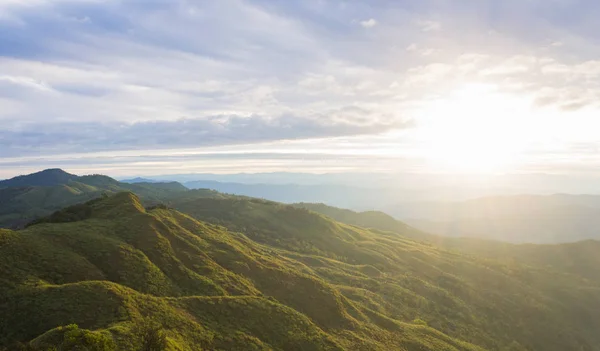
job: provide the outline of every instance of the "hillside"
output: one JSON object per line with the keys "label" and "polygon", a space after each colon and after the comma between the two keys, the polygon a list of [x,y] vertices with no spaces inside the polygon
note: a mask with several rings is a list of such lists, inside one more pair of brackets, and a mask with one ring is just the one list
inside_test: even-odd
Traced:
{"label": "hillside", "polygon": [[0,228],[20,228],[33,219],[48,215],[61,208],[93,199],[105,194],[111,194],[126,191],[132,191],[139,195],[145,203],[157,203],[188,190],[184,186],[178,183],[146,183],[128,184],[119,182],[109,177],[100,175],[78,176],[67,173],[61,170],[52,169],[0,182]]}
{"label": "hillside", "polygon": [[[160,206],[144,207],[139,198],[128,192],[100,198],[56,212],[19,231],[0,230],[0,317],[0,348],[21,341],[34,345],[58,345],[74,334],[92,336],[119,350],[135,350],[140,337],[138,330],[150,321],[166,336],[170,350],[220,349],[225,350],[498,350],[600,350],[599,315],[595,312],[600,306],[600,242],[561,245],[513,245],[488,241],[442,238],[426,235],[380,213],[357,213],[319,205],[302,204],[300,208],[264,200],[228,196],[205,190],[181,191]],[[114,186],[117,182],[106,177],[92,176],[86,182]],[[313,211],[320,210],[352,224],[338,222]]]}
{"label": "hillside", "polygon": [[[196,221],[181,213],[160,208],[146,211],[135,196],[127,192],[108,198],[95,200],[66,210],[22,231],[0,230],[0,316],[0,345],[9,345],[16,341],[31,341],[31,345],[66,345],[68,332],[74,328],[65,325],[76,323],[82,332],[118,350],[136,349],[141,341],[135,338],[135,328],[149,318],[162,327],[170,350],[220,349],[225,350],[381,350],[398,349],[421,350],[480,350],[474,346],[447,336],[419,322],[412,323],[385,316],[388,305],[373,300],[360,289],[340,286],[301,261],[308,257],[258,244],[243,235],[229,232],[223,227]],[[323,260],[341,277],[351,270],[367,281],[374,272],[364,267],[315,256],[314,261]],[[71,222],[62,221],[69,214],[78,216]]]}
{"label": "hillside", "polygon": [[51,186],[65,184],[72,180],[76,180],[78,176],[66,172],[60,169],[49,169],[31,174],[18,176],[7,180],[0,180],[0,188],[13,187],[43,186]]}
{"label": "hillside", "polygon": [[[395,233],[364,229],[335,222],[309,211],[262,200],[197,199],[173,205],[198,219],[214,222],[233,230],[243,231],[248,237],[262,244],[288,251],[286,256],[301,261],[330,283],[340,286],[350,300],[366,302],[376,311],[384,311],[385,316],[405,321],[419,318],[448,335],[475,343],[491,350],[502,349],[512,344],[514,349],[547,350],[596,349],[597,342],[588,339],[588,322],[596,325],[600,317],[587,310],[586,306],[599,304],[598,267],[587,263],[598,262],[597,250],[547,250],[543,247],[531,247],[522,253],[531,257],[535,254],[539,258],[520,261],[518,255],[505,259],[501,253],[511,250],[506,244],[471,240],[442,239],[437,249],[430,241],[412,241],[402,232]],[[566,344],[550,335],[570,330],[579,335]],[[562,263],[579,261],[587,270],[580,273],[578,268]],[[557,251],[563,253],[558,260],[555,255]],[[494,254],[489,258],[483,256],[489,252]],[[586,323],[576,322],[585,317]]]}
{"label": "hillside", "polygon": [[426,233],[418,230],[409,226],[405,223],[399,221],[383,212],[377,211],[356,212],[351,210],[334,207],[323,204],[307,203],[297,203],[291,205],[297,208],[301,208],[316,212],[331,218],[337,221],[348,224],[366,228],[372,228],[385,231],[399,232],[406,236],[421,239],[430,236]]}
{"label": "hillside", "polygon": [[600,241],[588,240],[572,243],[567,243],[559,245],[543,244],[515,244],[498,241],[473,238],[459,238],[439,236],[426,233],[413,229],[385,214],[379,214],[380,221],[371,221],[370,211],[362,213],[328,206],[321,204],[294,204],[295,207],[308,209],[344,223],[372,228],[376,230],[390,231],[406,237],[410,237],[420,241],[424,240],[440,248],[495,260],[507,264],[518,262],[525,265],[534,266],[580,276],[591,281],[600,281]]}

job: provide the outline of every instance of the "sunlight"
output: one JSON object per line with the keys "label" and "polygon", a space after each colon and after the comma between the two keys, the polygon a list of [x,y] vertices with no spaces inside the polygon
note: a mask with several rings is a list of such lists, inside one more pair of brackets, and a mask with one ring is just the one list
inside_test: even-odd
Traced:
{"label": "sunlight", "polygon": [[529,103],[514,96],[510,96],[497,92],[493,86],[478,84],[470,84],[463,87],[447,97],[430,103],[422,112],[420,138],[423,145],[424,157],[430,162],[432,167],[447,171],[478,173],[486,173],[510,170],[525,147],[531,129],[527,120],[527,113],[530,108]]}

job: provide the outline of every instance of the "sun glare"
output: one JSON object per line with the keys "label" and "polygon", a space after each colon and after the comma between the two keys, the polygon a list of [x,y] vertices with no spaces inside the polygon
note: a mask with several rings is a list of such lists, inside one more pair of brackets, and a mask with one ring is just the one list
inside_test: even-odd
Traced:
{"label": "sun glare", "polygon": [[430,162],[432,167],[440,170],[449,171],[479,173],[506,171],[511,169],[525,146],[527,133],[526,122],[529,105],[526,101],[497,92],[492,86],[473,84],[462,87],[446,98],[434,101],[423,111],[421,129],[421,141],[423,145],[424,157]]}

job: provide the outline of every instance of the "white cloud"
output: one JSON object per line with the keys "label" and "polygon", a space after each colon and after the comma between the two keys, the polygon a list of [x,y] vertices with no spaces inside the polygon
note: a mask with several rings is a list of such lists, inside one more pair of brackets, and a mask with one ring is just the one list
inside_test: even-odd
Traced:
{"label": "white cloud", "polygon": [[421,30],[425,32],[436,31],[440,30],[442,27],[441,23],[439,22],[434,21],[430,20],[417,20],[415,23]]}
{"label": "white cloud", "polygon": [[[345,128],[346,134],[360,134],[362,128],[376,134],[401,126],[401,122],[414,116],[433,99],[449,96],[467,84],[485,84],[497,87],[498,91],[529,101],[536,108],[572,116],[598,110],[596,101],[600,101],[600,61],[596,60],[596,45],[584,37],[556,28],[543,37],[560,38],[564,45],[546,39],[535,42],[535,35],[513,29],[514,22],[497,23],[493,32],[483,19],[436,10],[432,21],[424,9],[417,14],[380,3],[369,5],[349,2],[343,8],[326,3],[284,2],[270,3],[234,0],[233,5],[220,2],[199,2],[192,8],[185,2],[163,2],[141,5],[137,2],[70,1],[34,1],[42,7],[17,5],[18,1],[0,0],[0,9],[11,9],[0,16],[0,31],[13,31],[21,41],[20,46],[9,45],[8,37],[0,37],[0,47],[4,48],[0,61],[0,121],[5,124],[32,125],[49,119],[58,124],[106,122],[127,127],[155,122],[197,121],[199,127],[215,116],[258,116],[253,143],[264,139],[289,136],[284,116],[295,116],[294,128],[307,128],[302,138],[339,136],[330,125],[342,126],[339,121],[346,118],[361,128]],[[111,145],[110,132],[107,139],[98,145]],[[586,50],[576,51],[578,42]],[[361,30],[376,27],[376,31]]]}
{"label": "white cloud", "polygon": [[54,91],[47,83],[41,81],[37,81],[34,79],[29,77],[17,76],[0,75],[0,83],[5,82],[26,87],[41,91],[48,92]]}
{"label": "white cloud", "polygon": [[360,25],[365,28],[371,28],[377,25],[378,23],[375,19],[371,18],[367,20],[360,21]]}

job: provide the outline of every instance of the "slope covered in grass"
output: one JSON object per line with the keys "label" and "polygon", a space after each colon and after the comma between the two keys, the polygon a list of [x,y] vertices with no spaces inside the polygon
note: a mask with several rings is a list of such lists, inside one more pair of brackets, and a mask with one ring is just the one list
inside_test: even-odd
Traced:
{"label": "slope covered in grass", "polygon": [[[65,335],[103,341],[114,350],[138,350],[141,342],[135,335],[136,326],[150,318],[160,325],[167,338],[167,350],[424,350],[481,350],[473,344],[424,325],[421,321],[414,322],[415,316],[405,316],[386,309],[384,294],[377,299],[345,277],[355,276],[358,281],[381,279],[379,269],[365,264],[348,264],[346,259],[333,259],[334,254],[326,252],[314,256],[282,249],[280,244],[269,246],[254,241],[242,234],[228,231],[224,226],[198,221],[182,213],[160,207],[150,210],[144,208],[137,197],[130,193],[122,193],[67,209],[21,231],[0,230],[0,346],[8,346],[17,341],[28,342],[34,346],[65,345]],[[346,227],[317,216],[315,230],[322,230],[322,237],[333,235],[333,241],[350,238]],[[291,215],[283,226],[289,229],[299,224]],[[291,237],[302,235],[299,229],[284,235]]]}
{"label": "slope covered in grass", "polygon": [[[404,226],[395,232],[366,229],[333,221],[308,210],[255,199],[196,199],[172,203],[176,208],[198,219],[217,223],[235,231],[240,231],[259,243],[283,250],[282,256],[302,263],[327,283],[332,284],[372,322],[380,326],[391,326],[389,319],[397,321],[421,321],[453,338],[464,340],[492,350],[508,348],[519,350],[595,350],[600,341],[593,331],[600,326],[600,315],[592,311],[600,306],[599,265],[594,268],[590,261],[596,262],[600,252],[591,248],[585,251],[561,246],[517,248],[518,255],[508,256],[501,254],[508,251],[506,244],[473,240],[445,239],[428,236],[416,241],[414,229]],[[569,262],[580,262],[579,266],[572,266]],[[587,271],[579,270],[584,264]]]}
{"label": "slope covered in grass", "polygon": [[[600,242],[592,240],[557,245],[545,244],[516,244],[472,238],[455,238],[431,235],[412,228],[401,222],[383,213],[375,212],[381,221],[372,220],[372,212],[359,212],[327,206],[322,204],[308,204],[304,203],[292,205],[301,208],[305,208],[344,223],[386,231],[390,231],[406,237],[415,238],[420,241],[425,240],[439,247],[492,259],[501,262],[509,263],[518,262],[522,264],[579,276],[596,282],[600,282]],[[581,196],[574,199],[592,201],[595,197],[587,197]]]}
{"label": "slope covered in grass", "polygon": [[139,195],[145,203],[157,203],[187,191],[185,187],[178,183],[145,183],[129,184],[119,182],[109,177],[100,175],[78,176],[56,169],[52,169],[3,181],[0,181],[0,228],[20,228],[33,220],[50,214],[59,209],[72,205],[85,202],[105,194],[112,194],[125,191],[132,191]]}
{"label": "slope covered in grass", "polygon": [[411,227],[387,214],[379,211],[356,212],[351,210],[334,207],[319,203],[298,203],[291,205],[297,208],[302,208],[319,213],[340,222],[365,228],[372,228],[385,231],[399,232],[404,236],[421,239],[428,237],[428,234]]}

